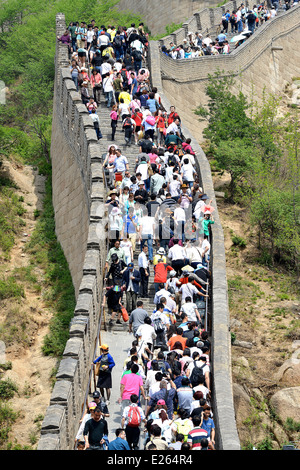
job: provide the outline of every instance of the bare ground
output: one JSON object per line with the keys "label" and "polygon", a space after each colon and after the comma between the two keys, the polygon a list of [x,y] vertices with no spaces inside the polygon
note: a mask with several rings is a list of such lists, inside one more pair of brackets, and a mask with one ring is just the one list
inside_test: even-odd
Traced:
{"label": "bare ground", "polygon": [[[11,341],[6,347],[6,361],[12,362],[12,369],[5,372],[3,379],[10,378],[17,386],[18,392],[9,403],[13,410],[19,413],[19,417],[13,426],[8,440],[14,445],[27,446],[34,446],[39,435],[39,425],[49,404],[51,392],[51,373],[56,365],[56,359],[43,356],[41,349],[44,336],[48,333],[48,327],[51,314],[43,302],[41,292],[32,288],[28,282],[24,284],[25,296],[21,302],[13,300],[1,301],[0,324],[16,313],[16,318],[12,318],[11,322],[22,322],[24,326],[24,340]],[[30,255],[24,251],[24,246],[35,228],[36,220],[34,215],[36,210],[41,210],[44,192],[44,186],[45,178],[37,173],[32,167],[9,162],[5,162],[4,166],[10,177],[18,186],[17,194],[24,197],[24,205],[27,211],[22,218],[26,223],[20,234],[16,236],[14,245],[11,251],[9,261],[2,263],[1,271],[8,275],[15,272],[16,268],[26,268],[30,262]],[[36,267],[34,273],[38,279],[42,279],[43,273]]]}

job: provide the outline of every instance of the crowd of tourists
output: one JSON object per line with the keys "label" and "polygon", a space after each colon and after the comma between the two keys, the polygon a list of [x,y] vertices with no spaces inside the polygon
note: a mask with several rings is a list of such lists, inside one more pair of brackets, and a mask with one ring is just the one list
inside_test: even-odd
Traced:
{"label": "crowd of tourists", "polygon": [[186,38],[184,38],[180,44],[176,44],[171,41],[168,46],[164,45],[160,48],[163,53],[175,60],[188,59],[211,55],[228,54],[246,41],[251,36],[254,34],[258,27],[277,16],[279,7],[286,11],[299,2],[291,0],[285,0],[284,2],[278,1],[274,1],[270,8],[266,2],[255,5],[250,9],[242,3],[238,8],[231,11],[227,9],[222,16],[216,37],[208,33],[205,35],[198,31],[195,32],[189,31]]}
{"label": "crowd of tourists", "polygon": [[[168,111],[163,108],[157,89],[151,86],[150,73],[146,66],[147,40],[142,24],[127,29],[99,26],[92,21],[88,24],[72,23],[64,34],[57,39],[68,45],[70,56],[70,74],[93,121],[98,138],[102,138],[100,102],[107,106],[111,122],[111,141],[103,158],[108,192],[106,202],[110,247],[107,255],[103,305],[109,317],[109,326],[113,330],[116,324],[126,324],[133,337],[124,361],[120,383],[113,385],[120,388],[121,419],[114,440],[108,441],[108,422],[112,383],[112,373],[115,363],[108,344],[100,344],[100,356],[94,360],[98,385],[81,420],[76,439],[76,450],[215,450],[215,428],[213,416],[210,365],[211,346],[205,315],[211,274],[209,269],[210,249],[210,227],[214,222],[212,201],[203,192],[197,169],[197,161],[191,140],[184,137],[181,126],[181,118],[173,105]],[[124,145],[119,146],[114,143],[117,125],[123,130]],[[138,152],[133,156],[130,152],[130,145],[138,145]],[[155,281],[149,282],[152,273]]]}

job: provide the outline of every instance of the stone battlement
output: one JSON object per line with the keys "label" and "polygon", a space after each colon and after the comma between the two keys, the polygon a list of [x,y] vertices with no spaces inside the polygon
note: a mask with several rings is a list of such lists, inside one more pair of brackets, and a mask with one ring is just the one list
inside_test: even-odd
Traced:
{"label": "stone battlement", "polygon": [[[38,450],[72,450],[74,443],[74,439],[83,410],[86,390],[91,377],[91,366],[100,333],[100,313],[102,301],[103,272],[107,249],[106,215],[104,209],[105,189],[100,151],[91,119],[71,78],[69,70],[68,52],[66,46],[57,41],[55,61],[55,81],[52,136],[51,146],[53,198],[57,238],[61,244],[68,262],[74,284],[77,302],[69,330],[70,337],[66,345],[56,378],[56,381],[42,426]],[[62,34],[66,28],[64,14],[57,14],[57,35]]]}

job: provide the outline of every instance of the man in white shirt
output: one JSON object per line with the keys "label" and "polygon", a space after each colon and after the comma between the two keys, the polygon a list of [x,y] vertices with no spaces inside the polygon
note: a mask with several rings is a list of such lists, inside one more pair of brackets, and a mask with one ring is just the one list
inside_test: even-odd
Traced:
{"label": "man in white shirt", "polygon": [[155,305],[159,304],[162,297],[168,298],[170,296],[170,292],[169,291],[165,289],[165,285],[162,283],[159,284],[159,289],[155,294],[154,299],[153,301]]}
{"label": "man in white shirt", "polygon": [[145,342],[151,350],[153,350],[153,346],[154,340],[155,340],[157,335],[156,334],[153,326],[152,326],[150,317],[146,317],[144,321],[144,324],[139,326],[136,332],[136,336],[140,338],[140,340]]}
{"label": "man in white shirt", "polygon": [[205,261],[206,264],[209,259],[211,246],[207,235],[204,235],[204,238],[201,247],[201,249],[203,253],[203,257]]}
{"label": "man in white shirt", "polygon": [[174,121],[168,126],[166,130],[166,134],[168,134],[173,131],[173,132],[179,136],[179,127],[178,127],[180,123],[179,119],[175,119],[175,121]]}
{"label": "man in white shirt", "polygon": [[178,274],[180,273],[181,269],[185,264],[185,252],[183,247],[178,244],[178,239],[174,239],[174,244],[170,249],[168,255],[169,258],[171,259],[172,263],[171,263],[173,268],[177,273]]}
{"label": "man in white shirt", "polygon": [[117,149],[116,152],[116,156],[118,157],[114,160],[113,165],[115,173],[116,172],[120,172],[124,173],[127,170],[129,170],[129,165],[127,157],[123,156],[121,150]]}
{"label": "man in white shirt", "polygon": [[175,224],[174,235],[175,237],[181,239],[184,243],[185,237],[184,230],[186,219],[186,213],[184,209],[179,206],[175,209],[174,214],[174,218]]}
{"label": "man in white shirt", "polygon": [[169,191],[172,197],[172,198],[176,198],[176,200],[178,199],[180,195],[181,183],[179,179],[177,174],[173,174],[173,176],[169,183],[168,188]]}
{"label": "man in white shirt", "polygon": [[197,306],[193,301],[192,303],[192,299],[189,295],[185,298],[185,302],[181,307],[181,312],[187,315],[188,321],[191,322],[196,322],[197,324],[197,321],[201,323],[201,319]]}
{"label": "man in white shirt", "polygon": [[141,173],[141,178],[145,185],[145,181],[149,178],[148,169],[148,165],[146,159],[147,158],[143,156],[140,163],[137,167],[136,169],[136,173]]}
{"label": "man in white shirt", "polygon": [[148,298],[148,293],[149,271],[149,262],[147,256],[148,250],[148,246],[144,245],[141,252],[138,257],[138,265],[141,276],[141,281],[140,288],[141,286],[140,295],[141,297]]}
{"label": "man in white shirt", "polygon": [[194,182],[194,176],[197,174],[195,169],[193,165],[190,163],[188,158],[184,157],[183,158],[183,163],[181,167],[181,172],[183,181],[186,181],[189,185],[191,188]]}
{"label": "man in white shirt", "polygon": [[111,64],[108,62],[103,62],[100,67],[100,73],[102,77],[107,75],[111,73],[112,68]]}
{"label": "man in white shirt", "polygon": [[180,293],[181,291],[181,296],[182,306],[185,302],[186,297],[190,297],[192,300],[194,295],[199,294],[199,292],[197,288],[190,282],[189,282],[185,284],[182,284],[179,290]]}
{"label": "man in white shirt", "polygon": [[141,249],[147,243],[148,248],[149,260],[150,263],[153,262],[153,243],[155,227],[155,221],[154,217],[148,216],[148,212],[146,208],[144,208],[143,213],[143,217],[141,218],[140,225],[140,231]]}
{"label": "man in white shirt", "polygon": [[160,321],[164,330],[160,331],[155,330],[157,335],[156,342],[156,344],[160,344],[162,343],[166,345],[166,333],[169,328],[169,321],[166,315],[163,313],[164,309],[164,305],[160,303],[157,305],[157,309],[151,316],[152,325],[153,325],[155,329],[155,321]]}
{"label": "man in white shirt", "polygon": [[112,72],[109,72],[109,74],[103,78],[102,84],[107,106],[109,109],[113,103],[113,76]]}
{"label": "man in white shirt", "polygon": [[211,39],[209,34],[207,34],[207,36],[202,40],[202,44],[207,45],[205,46],[209,46],[211,44],[212,40],[213,39]]}
{"label": "man in white shirt", "polygon": [[210,389],[210,368],[206,363],[206,357],[204,356],[200,356],[199,352],[194,352],[192,356],[193,357],[193,361],[192,363],[191,361],[186,370],[186,377],[191,378],[192,373],[194,366],[194,362],[195,360],[195,364],[198,368],[202,368],[204,377],[205,379],[205,384],[209,391]]}

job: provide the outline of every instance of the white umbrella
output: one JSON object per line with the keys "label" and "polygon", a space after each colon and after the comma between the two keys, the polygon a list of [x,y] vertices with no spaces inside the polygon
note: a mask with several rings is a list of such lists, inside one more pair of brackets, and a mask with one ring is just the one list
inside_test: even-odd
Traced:
{"label": "white umbrella", "polygon": [[238,41],[246,39],[246,38],[243,34],[239,34],[241,35],[235,36],[232,38],[231,38],[230,42],[238,42]]}

